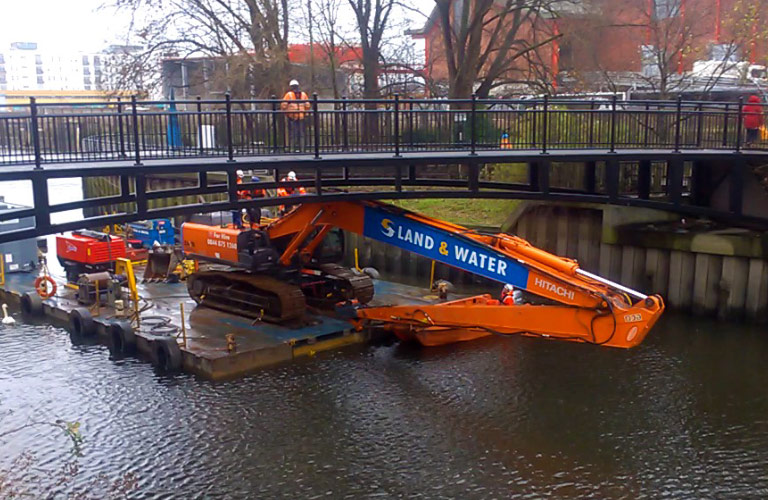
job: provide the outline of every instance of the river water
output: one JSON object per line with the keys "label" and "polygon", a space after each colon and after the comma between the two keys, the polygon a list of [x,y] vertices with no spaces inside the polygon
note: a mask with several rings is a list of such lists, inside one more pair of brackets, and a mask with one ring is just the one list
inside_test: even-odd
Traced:
{"label": "river water", "polygon": [[[763,329],[725,325],[666,314],[641,347],[629,351],[519,337],[485,339],[458,345],[426,349],[400,344],[361,346],[267,369],[233,382],[209,382],[187,375],[161,376],[147,363],[132,359],[111,359],[104,345],[74,346],[64,331],[48,326],[0,327],[0,482],[39,496],[61,492],[99,498],[128,490],[131,497],[321,498],[489,498],[594,497],[765,498],[768,494],[768,336]],[[78,421],[83,439],[78,457],[65,433],[47,422]]]}
{"label": "river water", "polygon": [[[485,339],[457,345],[427,349],[398,344],[359,346],[261,370],[252,376],[229,382],[208,382],[189,375],[158,375],[149,364],[132,358],[111,359],[106,346],[73,344],[64,330],[42,325],[0,326],[0,498],[26,493],[33,497],[140,498],[401,498],[643,498],[767,498],[768,492],[768,333],[764,328],[720,324],[666,313],[641,347],[629,351],[519,337]],[[51,192],[55,203],[82,197],[79,181],[61,179]],[[29,203],[29,185],[4,183],[0,190],[10,202]],[[82,442],[77,447],[57,422],[78,423]],[[56,220],[71,220],[78,213],[56,214]]]}

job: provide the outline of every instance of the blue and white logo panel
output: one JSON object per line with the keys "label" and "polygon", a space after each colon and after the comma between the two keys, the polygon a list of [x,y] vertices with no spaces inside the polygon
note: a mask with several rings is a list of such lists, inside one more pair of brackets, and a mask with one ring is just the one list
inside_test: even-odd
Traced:
{"label": "blue and white logo panel", "polygon": [[516,261],[480,244],[469,241],[438,229],[421,224],[414,220],[373,207],[365,206],[363,235],[367,237],[390,244],[426,257],[502,283],[509,283],[516,287],[526,288],[528,280],[528,269]]}

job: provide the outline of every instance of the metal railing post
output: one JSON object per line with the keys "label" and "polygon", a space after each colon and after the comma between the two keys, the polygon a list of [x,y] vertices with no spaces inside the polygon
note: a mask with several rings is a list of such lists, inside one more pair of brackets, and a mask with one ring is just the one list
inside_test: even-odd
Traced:
{"label": "metal railing post", "polygon": [[135,165],[141,165],[141,156],[140,151],[138,115],[137,104],[137,100],[136,95],[131,95],[132,119],[132,128],[134,139],[134,150]]}
{"label": "metal railing post", "polygon": [[126,158],[125,142],[123,120],[122,121],[123,111],[122,99],[119,96],[117,99],[117,107],[118,129],[119,140],[120,158]]}
{"label": "metal railing post", "polygon": [[590,104],[589,121],[589,128],[588,137],[589,145],[590,149],[594,147],[594,126],[595,106],[595,102],[593,99]]}
{"label": "metal railing post", "polygon": [[549,96],[545,94],[543,100],[543,111],[542,126],[543,130],[542,145],[542,154],[547,154],[548,132],[548,122]]}
{"label": "metal railing post", "polygon": [[225,94],[226,118],[226,127],[228,159],[230,162],[234,161],[234,152],[232,132],[232,125],[231,102],[231,95],[228,93]]}
{"label": "metal railing post", "polygon": [[342,100],[342,131],[343,151],[347,151],[349,147],[348,126],[347,101],[347,97],[343,95]]}
{"label": "metal railing post", "polygon": [[471,97],[470,129],[470,136],[471,134],[470,143],[471,155],[476,155],[476,145],[477,141],[476,126],[477,96],[474,92]]}
{"label": "metal railing post", "polygon": [[30,97],[30,108],[31,130],[33,145],[35,169],[41,169],[41,158],[38,116],[38,111],[35,97]]}
{"label": "metal railing post", "polygon": [[612,104],[610,122],[610,153],[615,153],[616,124],[617,97],[615,93],[612,98]]}
{"label": "metal railing post", "polygon": [[201,97],[197,95],[196,109],[198,128],[198,149],[200,154],[203,155],[204,153],[203,138],[203,129],[202,108]]}
{"label": "metal railing post", "polygon": [[318,97],[317,93],[313,93],[312,98],[313,121],[314,133],[314,155],[315,159],[320,159],[320,137],[319,124],[318,101]]}
{"label": "metal railing post", "polygon": [[645,107],[644,131],[643,138],[643,143],[644,147],[648,147],[649,134],[650,130],[650,106],[648,102],[646,102]]}
{"label": "metal railing post", "polygon": [[727,102],[725,105],[724,114],[723,132],[722,139],[722,146],[727,147],[730,112],[729,105]]}
{"label": "metal railing post", "polygon": [[271,129],[272,133],[273,153],[276,153],[278,150],[277,144],[278,132],[277,122],[278,118],[278,104],[277,100],[276,95],[272,94],[270,98],[272,102],[272,110],[271,114],[272,120],[272,125]]}
{"label": "metal railing post", "polygon": [[409,106],[409,139],[410,149],[413,150],[414,148],[414,120],[413,101],[414,100],[410,99]]}
{"label": "metal railing post", "polygon": [[394,140],[395,156],[400,158],[400,130],[399,121],[400,117],[399,108],[400,101],[399,94],[396,93],[394,96]]}
{"label": "metal railing post", "polygon": [[700,102],[698,105],[697,112],[698,113],[697,128],[696,132],[697,134],[696,140],[697,144],[697,148],[701,148],[702,137],[703,131],[703,106]]}
{"label": "metal railing post", "polygon": [[674,152],[680,152],[681,127],[682,115],[682,96],[678,95],[676,110],[675,138],[675,145]]}
{"label": "metal railing post", "polygon": [[743,126],[743,106],[744,100],[742,95],[738,102],[737,127],[736,141],[735,148],[735,152],[740,152],[741,148],[741,142]]}

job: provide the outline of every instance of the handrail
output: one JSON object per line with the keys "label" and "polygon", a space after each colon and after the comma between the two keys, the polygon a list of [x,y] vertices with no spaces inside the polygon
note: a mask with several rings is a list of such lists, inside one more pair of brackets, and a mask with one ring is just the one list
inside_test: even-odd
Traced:
{"label": "handrail", "polygon": [[[280,99],[232,99],[229,95],[220,100],[140,100],[134,94],[131,98],[80,103],[43,103],[33,100],[21,105],[0,105],[0,166],[33,164],[42,169],[46,164],[120,160],[130,156],[139,165],[144,157],[154,159],[219,155],[226,155],[232,162],[241,157],[295,153],[297,148],[288,149],[290,133],[302,133],[298,153],[319,156],[343,152],[382,153],[398,156],[419,151],[467,151],[512,150],[548,153],[561,149],[614,152],[618,149],[652,148],[674,152],[693,149],[706,149],[736,152],[742,151],[752,134],[746,134],[744,103],[676,100],[619,100],[617,95],[585,99],[551,96],[533,99],[412,99],[399,96],[389,99],[322,99],[313,94],[309,100],[287,101]],[[297,112],[282,108],[284,104],[309,103],[300,128],[290,125]],[[768,150],[768,141],[749,144],[750,149]]]}

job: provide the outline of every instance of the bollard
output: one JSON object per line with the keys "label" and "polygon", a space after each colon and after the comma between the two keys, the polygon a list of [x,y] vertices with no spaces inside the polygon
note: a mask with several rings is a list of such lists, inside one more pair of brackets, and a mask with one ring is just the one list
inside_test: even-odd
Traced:
{"label": "bollard", "polygon": [[225,337],[227,344],[227,351],[230,353],[236,352],[237,347],[234,334],[229,333],[231,334],[226,334]]}
{"label": "bollard", "polygon": [[182,342],[182,346],[186,348],[187,346],[187,333],[186,329],[185,316],[184,304],[183,301],[180,305],[181,324]]}

